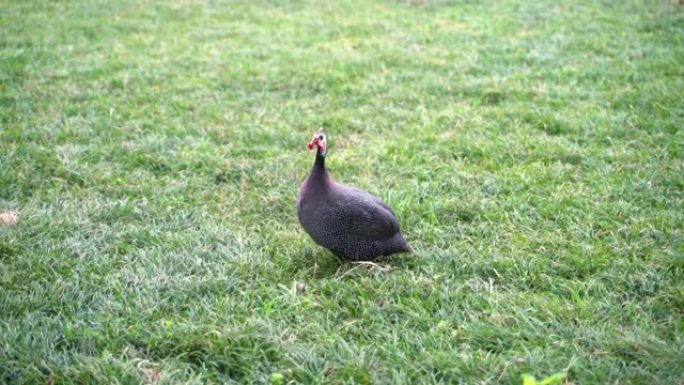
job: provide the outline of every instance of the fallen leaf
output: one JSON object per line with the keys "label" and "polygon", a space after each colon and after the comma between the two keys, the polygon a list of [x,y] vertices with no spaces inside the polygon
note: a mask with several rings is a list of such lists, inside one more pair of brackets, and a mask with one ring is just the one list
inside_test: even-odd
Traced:
{"label": "fallen leaf", "polygon": [[155,385],[158,381],[160,376],[160,369],[156,368],[149,368],[139,367],[138,370],[140,376],[144,382],[144,383],[149,384]]}
{"label": "fallen leaf", "polygon": [[15,210],[11,210],[11,211],[0,212],[0,226],[4,226],[7,227],[15,225],[19,220],[20,214],[19,216],[19,212]]}

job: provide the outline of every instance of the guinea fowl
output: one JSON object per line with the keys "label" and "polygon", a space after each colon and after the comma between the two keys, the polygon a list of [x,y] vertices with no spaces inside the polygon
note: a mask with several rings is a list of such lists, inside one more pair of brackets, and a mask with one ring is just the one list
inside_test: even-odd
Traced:
{"label": "guinea fowl", "polygon": [[302,183],[297,200],[297,211],[300,223],[315,242],[326,248],[339,257],[354,261],[371,261],[380,256],[410,251],[410,247],[401,232],[398,221],[390,207],[377,197],[357,188],[336,183],[332,181],[325,167],[325,159],[327,151],[326,136],[320,128],[308,144],[309,151],[317,147],[315,163],[307,179]]}

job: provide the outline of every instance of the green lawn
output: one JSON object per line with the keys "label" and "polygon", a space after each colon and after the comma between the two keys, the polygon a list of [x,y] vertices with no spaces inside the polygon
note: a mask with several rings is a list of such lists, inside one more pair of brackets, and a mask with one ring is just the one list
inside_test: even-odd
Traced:
{"label": "green lawn", "polygon": [[[0,384],[175,384],[180,383],[353,384],[520,384],[525,373],[542,379],[560,372],[566,384],[681,384],[684,374],[684,8],[675,1],[297,1],[4,1],[0,3],[0,212],[19,210],[20,222],[0,227]],[[317,127],[325,127],[331,145],[327,162],[334,179],[380,194],[395,210],[415,253],[383,258],[376,267],[343,263],[311,241],[297,221],[294,204],[299,185],[314,161],[305,146]],[[296,281],[307,285],[304,293],[292,289]]]}

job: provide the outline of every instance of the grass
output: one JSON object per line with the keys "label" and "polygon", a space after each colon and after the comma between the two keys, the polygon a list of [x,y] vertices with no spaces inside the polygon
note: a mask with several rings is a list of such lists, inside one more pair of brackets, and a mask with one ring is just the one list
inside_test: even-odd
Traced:
{"label": "grass", "polygon": [[[20,222],[0,228],[0,384],[324,383],[329,384],[517,384],[560,374],[566,384],[677,384],[684,380],[684,66],[684,8],[673,1],[533,2],[407,1],[280,1],[234,2],[190,1],[3,1],[0,10],[0,211],[19,210]],[[326,127],[331,146],[327,163],[335,179],[378,193],[396,210],[415,253],[381,260],[392,271],[342,263],[313,243],[298,225],[293,204],[299,185],[314,161],[305,144],[318,126]],[[303,293],[292,289],[296,281],[307,286]]]}

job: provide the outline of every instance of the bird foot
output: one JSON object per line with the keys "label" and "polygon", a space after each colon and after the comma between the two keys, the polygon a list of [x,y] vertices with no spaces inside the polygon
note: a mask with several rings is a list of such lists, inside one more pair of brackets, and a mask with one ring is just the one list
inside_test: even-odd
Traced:
{"label": "bird foot", "polygon": [[392,266],[388,265],[381,265],[373,262],[367,261],[358,261],[354,262],[349,262],[353,265],[350,269],[348,264],[344,264],[340,265],[335,274],[338,279],[343,278],[364,265],[368,270],[375,269],[383,273],[387,273],[393,270]]}
{"label": "bird foot", "polygon": [[389,265],[381,265],[373,262],[367,261],[355,261],[357,262],[352,262],[352,264],[364,266],[367,266],[371,268],[376,268],[380,271],[384,273],[387,273],[393,270],[393,267]]}

